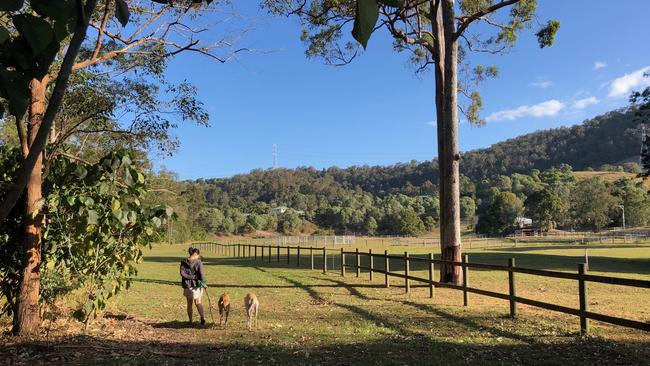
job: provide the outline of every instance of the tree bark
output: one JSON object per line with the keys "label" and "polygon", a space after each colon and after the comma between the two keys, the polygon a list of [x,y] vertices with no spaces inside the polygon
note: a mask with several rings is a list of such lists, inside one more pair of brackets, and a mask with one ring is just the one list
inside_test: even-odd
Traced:
{"label": "tree bark", "polygon": [[[442,22],[442,27],[438,21],[435,31],[439,34],[440,50],[444,50],[437,63],[436,74],[436,100],[438,132],[438,154],[440,181],[439,187],[440,193],[441,216],[440,227],[442,260],[461,262],[460,210],[459,199],[460,190],[459,173],[458,123],[457,78],[457,69],[458,45],[454,36],[455,28],[454,0],[441,0],[440,16],[436,18]],[[462,267],[453,265],[440,265],[440,278],[442,282],[457,284],[462,284]]]}
{"label": "tree bark", "polygon": [[[23,257],[23,268],[16,309],[13,332],[18,335],[37,334],[41,323],[39,307],[40,273],[42,240],[41,231],[43,216],[40,210],[41,206],[39,201],[42,197],[42,158],[43,154],[39,154],[26,186],[26,204],[24,218]],[[30,148],[39,131],[45,110],[45,91],[48,80],[46,76],[43,80],[34,80],[30,83],[31,101],[29,112],[29,142]],[[34,214],[37,210],[39,214]]]}

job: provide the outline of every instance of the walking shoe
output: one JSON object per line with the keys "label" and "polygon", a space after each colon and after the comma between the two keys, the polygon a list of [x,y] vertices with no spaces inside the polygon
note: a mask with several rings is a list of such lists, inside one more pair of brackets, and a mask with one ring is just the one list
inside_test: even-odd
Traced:
{"label": "walking shoe", "polygon": [[201,318],[201,322],[200,320],[201,325],[205,325],[206,323],[205,319],[203,318]]}

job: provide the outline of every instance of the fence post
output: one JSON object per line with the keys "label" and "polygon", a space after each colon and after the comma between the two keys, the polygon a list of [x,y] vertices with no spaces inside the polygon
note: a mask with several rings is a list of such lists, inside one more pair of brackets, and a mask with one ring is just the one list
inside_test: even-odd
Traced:
{"label": "fence post", "polygon": [[374,258],[372,254],[372,249],[370,249],[368,250],[369,254],[368,256],[369,258],[369,280],[372,281],[373,279],[374,260]]}
{"label": "fence post", "polygon": [[277,248],[276,257],[276,261],[279,265],[280,261],[280,247],[278,244]]}
{"label": "fence post", "polygon": [[268,247],[268,263],[272,263],[272,247],[270,244]]}
{"label": "fence post", "polygon": [[314,258],[313,249],[314,248],[310,247],[310,254],[311,266],[311,270],[314,270]]}
{"label": "fence post", "polygon": [[263,263],[264,259],[264,250],[265,246],[263,244],[261,247],[261,260]]}
{"label": "fence post", "polygon": [[468,294],[467,290],[468,284],[468,269],[467,265],[468,261],[468,257],[469,256],[465,255],[462,258],[462,263],[463,263],[462,267],[463,279],[463,302],[464,306],[468,306]]}
{"label": "fence post", "polygon": [[356,248],[355,253],[355,261],[356,277],[359,277],[360,275],[360,261],[359,250],[360,249]]}
{"label": "fence post", "polygon": [[434,273],[435,267],[434,269],[433,254],[429,253],[428,257],[429,261],[429,279],[430,283],[429,292],[429,297],[432,298],[434,297],[434,283],[433,285],[434,277]]}
{"label": "fence post", "polygon": [[345,259],[344,248],[341,248],[341,276],[344,277],[345,277]]}
{"label": "fence post", "polygon": [[389,270],[390,272],[389,265],[389,261],[388,252],[386,249],[384,254],[385,274],[385,287],[388,288],[390,287]]}
{"label": "fence post", "polygon": [[241,244],[237,244],[237,257],[241,257]]}
{"label": "fence post", "polygon": [[299,267],[300,267],[300,246],[298,246],[297,249],[297,261],[296,266]]}
{"label": "fence post", "polygon": [[516,317],[516,313],[517,313],[515,297],[516,297],[515,274],[513,270],[515,266],[515,258],[509,258],[509,264],[508,262],[509,270],[509,295],[510,311],[510,315],[512,318]]}
{"label": "fence post", "polygon": [[410,292],[410,282],[408,276],[409,278],[409,259],[408,252],[404,252],[405,270],[405,292],[408,293]]}
{"label": "fence post", "polygon": [[584,276],[588,270],[586,264],[582,263],[578,265],[579,283],[579,299],[581,315],[580,316],[580,328],[581,334],[587,334],[589,330],[589,321],[584,312],[588,311],[587,288]]}
{"label": "fence post", "polygon": [[291,264],[290,263],[290,247],[291,246],[287,245],[287,265]]}
{"label": "fence post", "polygon": [[258,254],[257,252],[258,246],[259,245],[255,244],[254,249],[254,259],[257,260]]}
{"label": "fence post", "polygon": [[323,274],[326,274],[327,272],[327,256],[326,247],[323,247]]}

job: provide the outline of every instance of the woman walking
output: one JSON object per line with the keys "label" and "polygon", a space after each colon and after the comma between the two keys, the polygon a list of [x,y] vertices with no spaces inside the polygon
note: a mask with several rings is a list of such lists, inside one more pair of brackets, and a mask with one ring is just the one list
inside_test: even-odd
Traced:
{"label": "woman walking", "polygon": [[203,265],[200,259],[200,252],[198,248],[190,247],[188,251],[189,256],[185,259],[181,261],[180,268],[180,274],[182,278],[181,282],[183,289],[184,295],[187,301],[187,312],[190,324],[193,322],[193,303],[199,312],[201,325],[205,325],[204,311],[201,300],[204,290],[204,280]]}

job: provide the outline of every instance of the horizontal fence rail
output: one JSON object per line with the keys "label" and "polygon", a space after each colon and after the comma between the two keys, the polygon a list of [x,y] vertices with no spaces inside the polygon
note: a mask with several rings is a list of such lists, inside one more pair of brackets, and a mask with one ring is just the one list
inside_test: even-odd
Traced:
{"label": "horizontal fence rail", "polygon": [[[435,287],[447,288],[462,291],[464,306],[468,306],[470,293],[501,299],[509,301],[511,318],[517,316],[517,303],[576,316],[580,318],[580,332],[586,334],[589,330],[589,319],[650,332],[650,322],[645,322],[592,312],[588,307],[588,282],[647,289],[650,289],[650,281],[637,279],[623,278],[589,274],[587,265],[583,263],[579,264],[576,272],[565,272],[517,267],[514,258],[510,258],[507,265],[475,263],[469,261],[468,256],[464,256],[460,262],[436,259],[429,252],[428,257],[416,257],[405,251],[403,255],[389,254],[387,250],[382,253],[365,252],[358,249],[351,251],[323,247],[244,244],[196,243],[200,249],[217,253],[224,256],[249,258],[281,264],[283,258],[287,265],[294,264],[297,268],[301,268],[301,259],[308,257],[311,270],[320,268],[324,274],[329,270],[334,270],[337,264],[342,276],[346,277],[346,269],[350,269],[358,278],[363,270],[368,272],[372,281],[374,273],[383,275],[386,289],[391,286],[390,277],[402,279],[406,293],[410,291],[411,282],[425,283],[429,285],[429,294],[432,299],[435,293]],[[521,297],[516,294],[516,277],[517,273],[577,281],[579,308],[574,308]],[[508,272],[508,293],[502,293],[469,286],[469,269],[477,269]],[[462,268],[463,277],[461,285],[435,281],[435,265],[449,265]],[[425,264],[428,271],[428,278],[416,277],[409,272],[411,263]],[[391,269],[391,260],[401,263],[402,268],[400,272]],[[361,264],[361,257],[367,257],[368,266]],[[375,263],[383,263],[383,268],[376,268]],[[349,257],[353,257],[354,261],[348,262]],[[292,252],[295,256],[292,264]]]}

